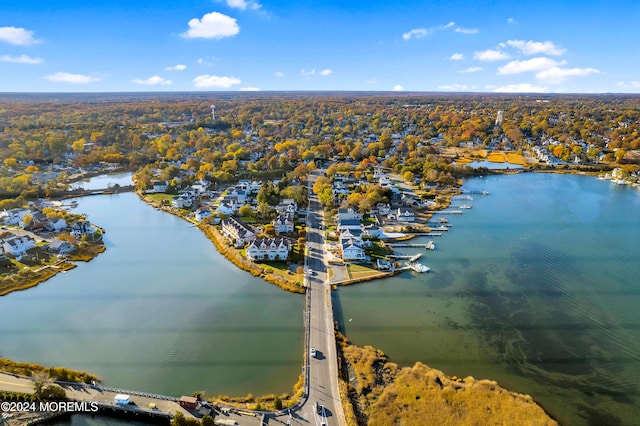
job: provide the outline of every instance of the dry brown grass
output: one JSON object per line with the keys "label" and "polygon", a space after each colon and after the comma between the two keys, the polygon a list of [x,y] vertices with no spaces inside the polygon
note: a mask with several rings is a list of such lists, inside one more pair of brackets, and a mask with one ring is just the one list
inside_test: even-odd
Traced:
{"label": "dry brown grass", "polygon": [[338,333],[337,338],[341,353],[348,365],[352,376],[349,391],[353,408],[361,424],[374,426],[397,425],[417,426],[428,425],[557,425],[530,396],[510,392],[498,386],[496,382],[488,380],[475,380],[472,376],[465,379],[450,378],[442,372],[431,368],[419,362],[412,367],[399,368],[396,364],[388,361],[382,352],[369,346],[362,348],[350,344]]}
{"label": "dry brown grass", "polygon": [[513,152],[493,151],[488,155],[487,159],[489,162],[493,162],[500,163],[507,162],[511,164],[521,165],[525,165],[526,161],[523,155]]}

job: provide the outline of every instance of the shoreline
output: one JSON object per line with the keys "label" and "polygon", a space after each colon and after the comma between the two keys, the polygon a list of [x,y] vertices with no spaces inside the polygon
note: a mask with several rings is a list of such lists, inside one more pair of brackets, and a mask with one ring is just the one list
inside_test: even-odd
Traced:
{"label": "shoreline", "polygon": [[158,209],[175,216],[191,224],[199,229],[204,233],[205,237],[211,241],[218,252],[229,261],[240,269],[250,273],[255,277],[262,278],[267,282],[289,292],[299,294],[304,294],[305,288],[301,282],[286,279],[286,277],[276,273],[268,271],[269,266],[262,266],[246,259],[236,250],[228,245],[223,237],[214,225],[191,221],[184,215],[173,209],[162,206],[146,197],[138,191],[136,191],[140,199],[151,207]]}
{"label": "shoreline", "polygon": [[[0,282],[0,297],[5,296],[14,292],[27,290],[47,281],[60,273],[65,273],[70,270],[76,268],[77,264],[70,262],[89,262],[107,249],[104,244],[87,246],[79,253],[70,253],[65,261],[54,265],[47,265],[35,271],[27,270],[24,272],[20,271],[4,277]],[[20,278],[21,273],[27,276],[28,281],[24,282],[13,282],[16,278]]]}

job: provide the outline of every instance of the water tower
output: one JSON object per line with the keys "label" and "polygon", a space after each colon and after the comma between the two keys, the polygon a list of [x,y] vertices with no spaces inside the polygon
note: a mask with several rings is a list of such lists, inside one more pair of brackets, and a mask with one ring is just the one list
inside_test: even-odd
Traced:
{"label": "water tower", "polygon": [[212,114],[212,118],[215,122],[215,107],[216,109],[215,105],[211,105]]}
{"label": "water tower", "polygon": [[495,126],[501,126],[503,119],[503,111],[498,110],[497,115],[495,122]]}

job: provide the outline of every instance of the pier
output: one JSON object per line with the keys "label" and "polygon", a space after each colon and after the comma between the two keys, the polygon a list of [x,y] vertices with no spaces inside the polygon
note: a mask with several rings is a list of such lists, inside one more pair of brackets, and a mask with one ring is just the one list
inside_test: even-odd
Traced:
{"label": "pier", "polygon": [[387,244],[388,246],[393,248],[398,247],[411,247],[424,248],[427,250],[434,250],[435,246],[433,241],[429,241],[429,242],[425,244],[409,243],[395,243]]}
{"label": "pier", "polygon": [[414,262],[424,255],[421,253],[419,253],[415,255],[387,255],[387,257],[397,259],[408,259],[411,261],[409,262]]}
{"label": "pier", "polygon": [[463,194],[480,195],[489,195],[489,192],[484,190],[463,190]]}

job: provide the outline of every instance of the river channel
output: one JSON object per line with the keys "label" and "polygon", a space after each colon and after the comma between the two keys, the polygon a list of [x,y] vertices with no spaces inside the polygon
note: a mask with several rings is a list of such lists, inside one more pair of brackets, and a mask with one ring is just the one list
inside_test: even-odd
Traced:
{"label": "river channel", "polygon": [[[435,237],[436,251],[426,253],[421,262],[433,268],[429,274],[404,273],[394,278],[341,288],[339,294],[346,334],[355,344],[376,346],[401,365],[411,365],[417,360],[452,375],[494,379],[510,390],[529,394],[564,425],[636,425],[640,415],[640,264],[640,191],[584,176],[525,173],[511,176],[495,176],[467,181],[464,188],[486,190],[490,196],[472,195],[473,200],[456,200],[453,204],[472,204],[460,215],[445,215],[453,226],[443,237]],[[413,248],[403,252],[414,253],[420,250]]]}
{"label": "river channel", "polygon": [[[76,212],[86,213],[89,220],[106,229],[105,240],[107,250],[91,261],[28,290],[0,297],[0,355],[10,359],[83,370],[98,375],[108,386],[173,395],[190,394],[195,391],[217,394],[235,395],[290,392],[302,369],[304,297],[283,291],[237,268],[220,255],[210,241],[196,228],[175,216],[154,209],[144,203],[133,193],[79,197]],[[115,183],[128,184],[120,177]]]}

